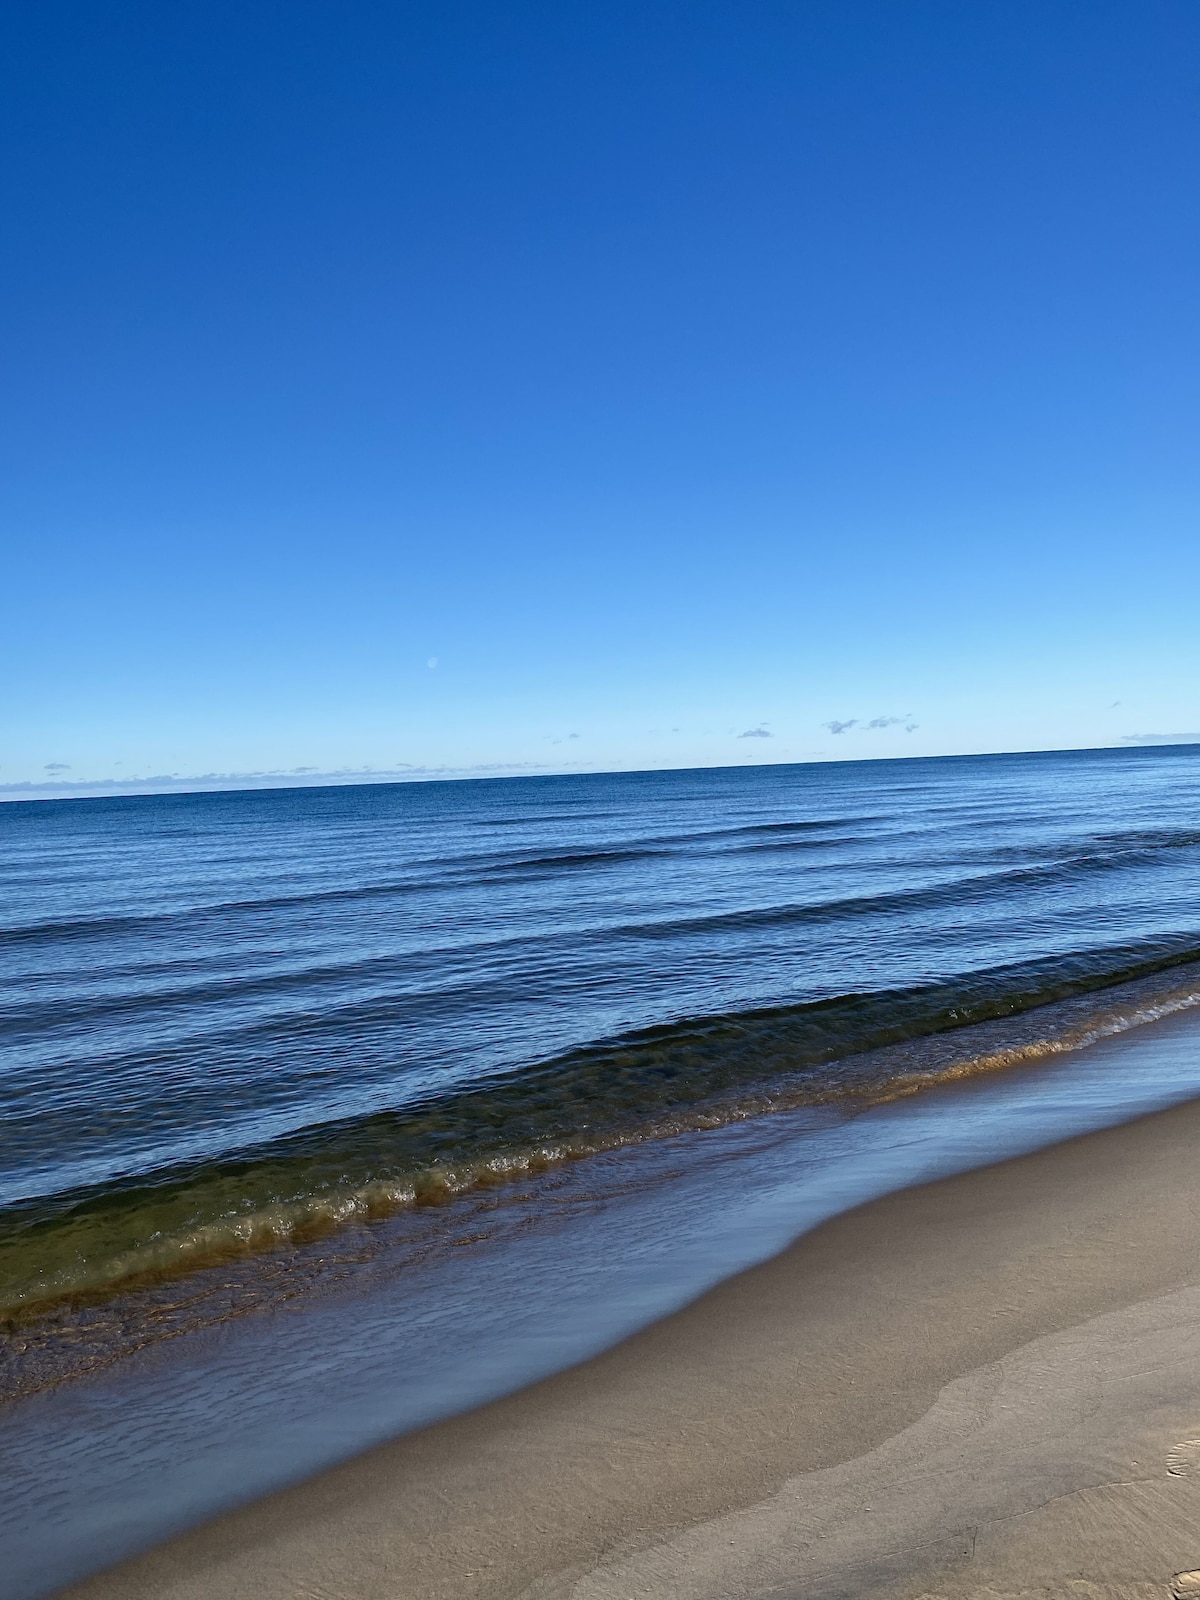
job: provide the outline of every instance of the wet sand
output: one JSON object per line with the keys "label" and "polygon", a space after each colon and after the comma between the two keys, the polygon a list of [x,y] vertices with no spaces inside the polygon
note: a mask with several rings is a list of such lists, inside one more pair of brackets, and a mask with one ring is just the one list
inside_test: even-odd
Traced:
{"label": "wet sand", "polygon": [[622,1600],[639,1594],[693,1600],[772,1595],[818,1600],[865,1595],[1163,1597],[1177,1575],[1200,1564],[1200,1380],[1200,1101],[1009,1162],[890,1196],[827,1223],[786,1251],[590,1362],[481,1409],[379,1448],[297,1487],[227,1515],[66,1592],[76,1600],[493,1600]]}

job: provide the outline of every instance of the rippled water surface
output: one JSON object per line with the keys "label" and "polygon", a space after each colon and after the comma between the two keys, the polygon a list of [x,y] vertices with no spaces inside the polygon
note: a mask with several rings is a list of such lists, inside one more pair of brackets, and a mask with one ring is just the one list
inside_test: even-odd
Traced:
{"label": "rippled water surface", "polygon": [[[870,1099],[1111,1028],[1112,993],[1169,1009],[1200,993],[1190,964],[1200,958],[1200,747],[25,803],[0,806],[0,1126],[0,1311],[19,1316],[306,1240],[431,1200],[444,1200],[573,1158],[786,1105]],[[1068,1007],[1052,1041],[1042,1024],[1048,1003]],[[971,1025],[993,1033],[967,1045]]]}

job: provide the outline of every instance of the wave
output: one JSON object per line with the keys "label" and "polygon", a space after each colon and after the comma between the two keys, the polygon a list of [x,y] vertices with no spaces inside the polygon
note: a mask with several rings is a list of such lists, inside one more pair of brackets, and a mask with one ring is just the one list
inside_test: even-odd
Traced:
{"label": "wave", "polygon": [[1079,1048],[1097,1038],[1200,1003],[1200,943],[1183,935],[1148,946],[1106,948],[987,970],[910,988],[851,993],[793,1005],[679,1020],[589,1045],[554,1059],[414,1101],[398,1111],[316,1126],[217,1160],[129,1175],[112,1183],[18,1202],[0,1210],[0,1315],[21,1322],[57,1305],[93,1302],[115,1292],[304,1241],[408,1207],[434,1205],[603,1151],[804,1105],[860,1106]]}
{"label": "wave", "polygon": [[[861,915],[898,906],[926,909],[980,890],[1071,881],[1087,874],[1156,864],[1166,852],[1200,847],[1200,832],[1192,829],[1144,829],[1096,835],[1087,849],[1063,856],[1059,846],[988,848],[973,858],[981,863],[994,862],[999,870],[973,873],[929,889],[735,912],[715,917],[632,925],[662,934],[761,918],[764,922]],[[858,835],[832,836],[828,830],[869,824],[882,818],[852,817],[740,825],[651,836],[635,844],[603,846],[592,850],[539,851],[529,855],[488,851],[433,857],[421,863],[422,871],[445,870],[447,886],[468,872],[475,883],[642,862],[697,844],[724,841],[730,852],[764,852],[826,848],[862,842]],[[68,917],[0,928],[0,948],[156,934],[173,925],[203,925],[232,915],[263,914],[333,903],[388,899],[426,892],[438,881],[414,872],[410,878],[198,904],[156,912],[94,917]],[[1007,856],[1021,860],[1020,867],[999,866]],[[960,855],[948,863],[960,868],[969,857]]]}
{"label": "wave", "polygon": [[[1015,884],[1064,882],[1100,864],[1084,858],[1050,867],[1011,868],[992,873],[977,873],[921,888],[821,900],[739,908],[700,915],[589,923],[586,930],[596,942],[633,939],[666,940],[750,930],[857,921],[978,904],[984,897],[1001,897]],[[290,995],[340,988],[350,981],[381,980],[411,971],[414,959],[411,952],[231,976],[208,978],[147,992],[145,964],[129,969],[140,981],[134,990],[67,1001],[59,997],[5,1007],[1,1013],[7,1029],[57,1030],[110,1017],[140,1014],[149,1004],[159,1012],[218,1001]],[[535,943],[554,944],[562,937],[558,930],[535,936],[523,931],[455,941],[450,947],[426,942],[423,957],[448,947],[459,957],[485,950],[493,955],[507,946],[529,950]],[[376,1003],[367,1002],[365,1015],[393,1013],[397,998],[390,996]],[[340,1022],[362,1011],[362,1001],[336,1009]],[[191,963],[175,960],[159,970],[188,970]],[[101,923],[81,925],[97,932],[105,931]],[[326,1028],[332,1020],[327,1012],[317,1025]],[[108,964],[108,975],[119,976],[121,969]]]}

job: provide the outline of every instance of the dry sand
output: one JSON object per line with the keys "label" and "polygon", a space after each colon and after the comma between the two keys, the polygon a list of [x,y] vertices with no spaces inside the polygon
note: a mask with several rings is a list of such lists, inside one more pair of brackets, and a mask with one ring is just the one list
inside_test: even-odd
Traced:
{"label": "dry sand", "polygon": [[1200,1557],[1200,1378],[1200,1101],[1014,1161],[889,1197],[828,1223],[785,1252],[589,1363],[473,1413],[379,1448],[307,1483],[222,1518],[69,1591],[74,1600],[611,1600],[739,1597],[982,1596],[1166,1597]]}

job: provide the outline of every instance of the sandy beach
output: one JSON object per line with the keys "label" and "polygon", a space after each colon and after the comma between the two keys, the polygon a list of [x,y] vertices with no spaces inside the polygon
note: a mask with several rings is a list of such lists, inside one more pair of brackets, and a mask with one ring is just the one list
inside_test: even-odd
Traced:
{"label": "sandy beach", "polygon": [[597,1359],[494,1404],[373,1451],[298,1487],[223,1517],[68,1591],[73,1600],[382,1600],[386,1597],[527,1597],[531,1600],[609,1600],[646,1594],[684,1600],[739,1596],[980,1595],[1165,1596],[1179,1573],[1200,1567],[1200,1101],[990,1168],[890,1196],[828,1223],[764,1266],[745,1273]]}

